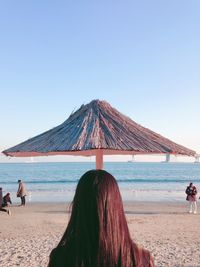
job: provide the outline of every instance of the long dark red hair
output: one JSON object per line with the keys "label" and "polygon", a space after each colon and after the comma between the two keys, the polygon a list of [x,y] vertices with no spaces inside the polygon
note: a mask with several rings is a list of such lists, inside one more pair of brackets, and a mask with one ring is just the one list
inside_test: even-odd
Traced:
{"label": "long dark red hair", "polygon": [[49,267],[134,267],[135,263],[133,249],[133,244],[131,240],[125,216],[121,197],[117,183],[114,177],[104,170],[90,170],[83,175],[79,180],[72,205],[71,217],[66,230],[62,238],[57,247],[52,252],[50,256]]}

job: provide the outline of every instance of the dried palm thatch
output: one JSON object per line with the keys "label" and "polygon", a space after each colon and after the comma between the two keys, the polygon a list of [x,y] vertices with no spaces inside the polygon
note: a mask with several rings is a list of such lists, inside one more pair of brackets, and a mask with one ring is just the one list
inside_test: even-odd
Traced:
{"label": "dried palm thatch", "polygon": [[194,156],[196,152],[183,146],[179,145],[160,135],[136,123],[126,116],[122,114],[112,107],[106,101],[94,100],[86,105],[82,105],[77,111],[70,115],[68,119],[60,125],[41,134],[2,152],[6,155],[23,157],[25,156],[60,155],[64,154],[73,155],[82,155],[86,156],[97,155],[99,152],[101,155],[122,154],[170,154]]}

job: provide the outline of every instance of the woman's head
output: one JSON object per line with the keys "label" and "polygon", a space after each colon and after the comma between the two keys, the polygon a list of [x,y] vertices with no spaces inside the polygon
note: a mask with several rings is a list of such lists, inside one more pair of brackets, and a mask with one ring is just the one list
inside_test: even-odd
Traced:
{"label": "woman's head", "polygon": [[118,266],[133,266],[132,243],[129,233],[128,228],[123,209],[123,206],[121,197],[117,183],[114,177],[104,170],[90,170],[83,175],[80,179],[77,186],[72,206],[72,211],[69,223],[65,233],[59,244],[59,246],[73,247],[73,255],[69,256],[78,264],[73,266],[107,266],[111,267]]}
{"label": "woman's head", "polygon": [[114,177],[109,173],[103,170],[90,170],[83,175],[80,179],[76,190],[73,202],[73,212],[78,213],[80,212],[88,222],[92,219],[94,225],[94,219],[98,219],[99,226],[100,228],[102,223],[107,225],[109,223],[107,220],[111,221],[114,214],[116,221],[116,216],[120,216],[124,214],[122,202],[121,197],[117,183]]}

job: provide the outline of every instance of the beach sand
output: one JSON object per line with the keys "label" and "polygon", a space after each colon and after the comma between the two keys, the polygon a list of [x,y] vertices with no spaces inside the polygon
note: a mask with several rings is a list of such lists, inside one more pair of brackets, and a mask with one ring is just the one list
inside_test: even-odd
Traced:
{"label": "beach sand", "polygon": [[[149,203],[140,202],[128,203],[124,203],[124,207],[130,231],[132,237],[137,243],[146,248],[154,255],[156,267],[200,267],[200,214],[187,214],[187,203]],[[61,203],[56,204],[46,203],[36,203],[34,204],[29,204],[25,207],[20,207],[13,205],[10,209],[13,215],[9,216],[5,212],[0,212],[0,266],[11,267],[19,266],[28,267],[46,267],[48,262],[48,257],[51,251],[57,244],[66,228],[67,222],[69,218],[69,208],[67,204]]]}

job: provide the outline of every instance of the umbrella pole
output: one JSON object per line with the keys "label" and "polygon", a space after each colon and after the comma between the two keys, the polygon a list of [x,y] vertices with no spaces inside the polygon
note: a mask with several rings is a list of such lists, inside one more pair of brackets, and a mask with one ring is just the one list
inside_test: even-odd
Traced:
{"label": "umbrella pole", "polygon": [[99,148],[96,152],[96,169],[103,169],[103,151],[100,149]]}

